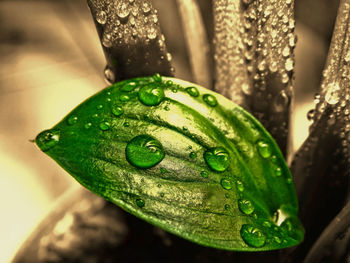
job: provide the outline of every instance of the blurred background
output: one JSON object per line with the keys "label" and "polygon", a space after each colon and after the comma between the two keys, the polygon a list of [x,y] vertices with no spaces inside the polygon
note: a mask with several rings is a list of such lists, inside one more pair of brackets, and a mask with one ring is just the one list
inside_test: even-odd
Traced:
{"label": "blurred background", "polygon": [[[106,86],[103,75],[104,57],[98,36],[85,0],[1,0],[0,5],[0,210],[0,262],[9,262],[21,244],[34,228],[47,214],[61,196],[70,189],[81,187],[66,172],[44,154],[30,141],[41,131],[54,125],[71,110],[85,99]],[[321,72],[324,64],[333,27],[338,1],[326,0],[296,0],[296,27],[298,38],[296,53],[296,77],[294,109],[292,119],[293,152],[297,149],[306,137],[309,124],[305,114],[313,107],[313,97],[320,81]],[[172,55],[177,77],[192,81],[175,0],[158,0],[153,2],[158,9],[160,24],[167,41],[168,49]],[[210,0],[199,0],[203,12],[210,12]],[[209,28],[208,37],[213,33]],[[205,22],[210,25],[210,21]]]}

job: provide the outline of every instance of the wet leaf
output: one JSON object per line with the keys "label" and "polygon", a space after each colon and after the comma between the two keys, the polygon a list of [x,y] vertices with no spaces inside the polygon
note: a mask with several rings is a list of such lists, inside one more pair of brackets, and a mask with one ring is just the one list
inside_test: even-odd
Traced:
{"label": "wet leaf", "polygon": [[[196,243],[217,248],[241,251],[256,251],[277,249],[297,245],[303,238],[303,229],[297,217],[298,206],[290,172],[276,143],[261,125],[246,111],[222,96],[192,83],[173,78],[167,78],[156,75],[152,77],[137,78],[117,83],[88,99],[71,112],[59,123],[51,129],[41,132],[36,139],[36,144],[66,170],[85,187],[142,219],[166,230]],[[197,92],[189,92],[189,88]]]}

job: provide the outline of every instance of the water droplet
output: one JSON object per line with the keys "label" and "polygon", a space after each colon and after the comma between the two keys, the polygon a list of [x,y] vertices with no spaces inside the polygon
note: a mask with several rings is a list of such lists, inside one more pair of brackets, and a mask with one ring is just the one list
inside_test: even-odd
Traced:
{"label": "water droplet", "polygon": [[286,71],[292,71],[294,66],[293,60],[291,58],[287,58],[285,62],[285,67]]}
{"label": "water droplet", "polygon": [[167,53],[166,56],[167,61],[170,62],[172,59],[172,55],[169,53]]}
{"label": "water droplet", "polygon": [[121,94],[119,98],[121,100],[119,101],[125,102],[130,100],[130,99],[129,95],[125,94]]}
{"label": "water droplet", "polygon": [[160,74],[158,73],[155,74],[151,77],[155,80],[154,81],[158,82],[162,82],[162,78]]}
{"label": "water droplet", "polygon": [[162,167],[161,169],[160,167],[160,172],[163,174],[167,173],[167,169]]}
{"label": "water droplet", "polygon": [[241,87],[243,93],[247,95],[250,95],[252,93],[252,89],[250,85],[246,83],[243,83]]}
{"label": "water droplet", "polygon": [[307,118],[309,121],[313,120],[313,118],[315,114],[315,110],[314,109],[310,109],[312,110],[309,110],[307,114]]}
{"label": "water droplet", "polygon": [[138,135],[129,142],[126,147],[126,157],[129,163],[139,168],[148,168],[152,167],[161,162],[165,155],[163,147],[159,141],[151,136],[147,135]]}
{"label": "water droplet", "polygon": [[60,132],[57,130],[46,130],[42,132],[36,137],[35,142],[40,149],[44,152],[47,151],[55,146],[59,142],[60,136]]}
{"label": "water droplet", "polygon": [[338,103],[340,98],[340,89],[339,84],[335,83],[330,83],[327,88],[327,91],[325,95],[325,99],[328,104],[333,105]]}
{"label": "water droplet", "polygon": [[130,125],[130,123],[126,121],[123,123],[124,128],[125,127],[129,127]]}
{"label": "water droplet", "polygon": [[225,204],[224,206],[225,210],[230,210],[230,205],[229,204]]}
{"label": "water droplet", "polygon": [[152,40],[156,39],[157,35],[157,30],[154,28],[152,27],[147,30],[147,35],[148,39]]}
{"label": "water droplet", "polygon": [[137,83],[132,81],[130,81],[132,82],[128,81],[121,87],[121,91],[125,91],[128,92],[132,91],[137,87]]}
{"label": "water droplet", "polygon": [[274,107],[277,113],[278,112],[282,112],[288,106],[289,102],[289,97],[286,92],[285,90],[282,90],[276,97],[274,101]]}
{"label": "water droplet", "polygon": [[107,47],[107,48],[111,47],[113,43],[112,42],[112,36],[111,34],[105,33],[104,35],[103,33],[102,42],[103,46]]}
{"label": "water droplet", "polygon": [[197,157],[197,154],[195,152],[191,152],[189,155],[191,159],[192,158],[193,159]]}
{"label": "water droplet", "polygon": [[163,88],[158,85],[160,84],[152,83],[151,83],[141,88],[138,94],[138,97],[141,103],[148,106],[155,106],[161,103],[165,96]]}
{"label": "water droplet", "polygon": [[90,123],[87,123],[84,125],[85,129],[90,129],[92,127],[92,123],[88,122]]}
{"label": "water droplet", "polygon": [[243,192],[244,190],[244,186],[242,182],[238,180],[236,182],[236,186],[238,191]]}
{"label": "water droplet", "polygon": [[282,242],[280,238],[276,236],[273,237],[274,242],[278,243],[279,244],[283,243]]}
{"label": "water droplet", "polygon": [[265,227],[270,228],[271,227],[271,223],[267,221],[264,221],[262,225]]}
{"label": "water droplet", "polygon": [[140,199],[136,199],[136,205],[141,208],[145,206],[145,204],[144,200]]}
{"label": "water droplet", "polygon": [[289,46],[285,46],[285,47],[282,52],[282,54],[284,57],[288,57],[290,54],[290,50]]}
{"label": "water droplet", "polygon": [[222,179],[221,179],[220,183],[222,187],[226,190],[230,190],[232,187],[232,185],[230,181],[228,180],[230,179],[224,178]]}
{"label": "water droplet", "polygon": [[115,81],[115,76],[113,72],[108,66],[109,65],[107,65],[104,70],[104,75],[106,80],[109,84],[113,84]]}
{"label": "water droplet", "polygon": [[258,248],[264,246],[266,241],[266,237],[261,230],[260,230],[252,225],[248,224],[244,224],[241,229],[240,232],[242,238],[247,245]]}
{"label": "water droplet", "polygon": [[105,12],[102,10],[96,13],[96,20],[99,24],[103,24],[102,25],[106,23],[107,19],[107,15],[106,12]]}
{"label": "water droplet", "polygon": [[204,158],[209,167],[215,171],[221,172],[226,170],[228,167],[230,163],[230,157],[228,153],[225,148],[221,147],[213,147],[212,149],[206,150],[204,154]]}
{"label": "water droplet", "polygon": [[188,87],[185,89],[186,91],[190,96],[197,97],[199,96],[199,92],[197,88],[195,87]]}
{"label": "water droplet", "polygon": [[261,157],[265,158],[265,159],[270,157],[272,153],[271,150],[270,145],[263,141],[264,140],[259,140],[257,143],[257,148],[259,153]]}
{"label": "water droplet", "polygon": [[184,131],[188,131],[188,128],[185,126],[183,126],[182,129]]}
{"label": "water droplet", "polygon": [[124,110],[119,106],[118,105],[114,105],[112,108],[112,112],[115,116],[119,117],[120,116],[124,113]]}
{"label": "water droplet", "polygon": [[240,199],[238,202],[238,206],[241,212],[242,212],[247,215],[249,215],[253,213],[254,211],[254,207],[252,203],[248,200],[244,199]]}
{"label": "water droplet", "polygon": [[68,118],[67,122],[69,125],[73,125],[77,123],[78,119],[78,117],[76,116],[72,116]]}
{"label": "water droplet", "polygon": [[149,13],[151,10],[150,6],[147,2],[142,4],[142,9],[144,13],[145,14],[149,14]]}
{"label": "water droplet", "polygon": [[106,121],[105,122],[101,122],[99,125],[100,129],[104,131],[111,129],[110,128],[110,123]]}
{"label": "water droplet", "polygon": [[214,107],[218,104],[216,98],[212,95],[208,94],[204,94],[203,97],[203,101],[208,105],[212,107]]}
{"label": "water droplet", "polygon": [[201,171],[200,173],[203,178],[208,178],[208,172],[204,171]]}
{"label": "water droplet", "polygon": [[97,105],[96,107],[98,110],[103,108],[103,105],[101,104]]}
{"label": "water droplet", "polygon": [[117,7],[117,12],[116,10],[117,15],[120,19],[126,21],[130,13],[130,9],[127,3],[120,2]]}
{"label": "water droplet", "polygon": [[280,167],[276,167],[275,170],[275,175],[277,176],[281,176],[282,174],[282,169]]}
{"label": "water droplet", "polygon": [[349,63],[350,61],[350,52],[349,50],[344,58],[345,63]]}

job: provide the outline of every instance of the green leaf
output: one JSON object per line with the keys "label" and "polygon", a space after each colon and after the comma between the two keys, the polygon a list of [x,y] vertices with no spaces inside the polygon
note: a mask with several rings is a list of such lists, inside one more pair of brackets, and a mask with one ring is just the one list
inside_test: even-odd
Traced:
{"label": "green leaf", "polygon": [[179,79],[156,76],[137,78],[117,83],[88,99],[71,112],[59,123],[51,129],[41,132],[36,139],[36,144],[84,186],[99,195],[144,220],[191,241],[207,246],[229,250],[246,251],[257,251],[284,248],[298,244],[303,238],[303,228],[297,217],[298,204],[290,172],[276,143],[256,119],[244,110],[222,96],[197,85]]}

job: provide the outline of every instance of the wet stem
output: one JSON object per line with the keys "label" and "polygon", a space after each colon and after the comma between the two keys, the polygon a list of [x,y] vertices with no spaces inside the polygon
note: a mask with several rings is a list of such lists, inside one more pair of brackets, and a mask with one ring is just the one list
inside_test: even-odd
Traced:
{"label": "wet stem", "polygon": [[[204,25],[199,6],[200,2],[177,0],[184,35],[194,81],[205,86],[213,89],[229,98],[255,115],[273,136],[286,156],[292,139],[289,129],[290,108],[292,104],[294,79],[294,49],[296,41],[294,30],[294,1],[213,0],[214,41],[208,41],[207,29]],[[300,202],[300,216],[306,229],[305,242],[298,247],[281,253],[280,262],[319,262],[327,256],[334,259],[345,255],[333,255],[340,251],[332,248],[339,236],[336,232],[341,230],[345,236],[341,241],[346,248],[350,236],[345,234],[350,224],[350,217],[348,199],[348,183],[350,158],[349,151],[350,113],[349,69],[350,61],[349,32],[350,0],[341,0],[336,23],[320,90],[319,102],[316,106],[309,137],[294,157],[291,168]],[[97,29],[106,58],[107,64],[105,72],[110,82],[129,78],[157,73],[171,77],[175,72],[158,22],[157,13],[150,0],[142,1],[118,0],[87,0]],[[128,10],[124,7],[131,2],[142,12],[136,17],[131,27],[127,24],[118,24],[118,19],[129,16],[133,10]],[[118,18],[104,21],[105,15]],[[102,6],[106,14],[98,13]]]}

